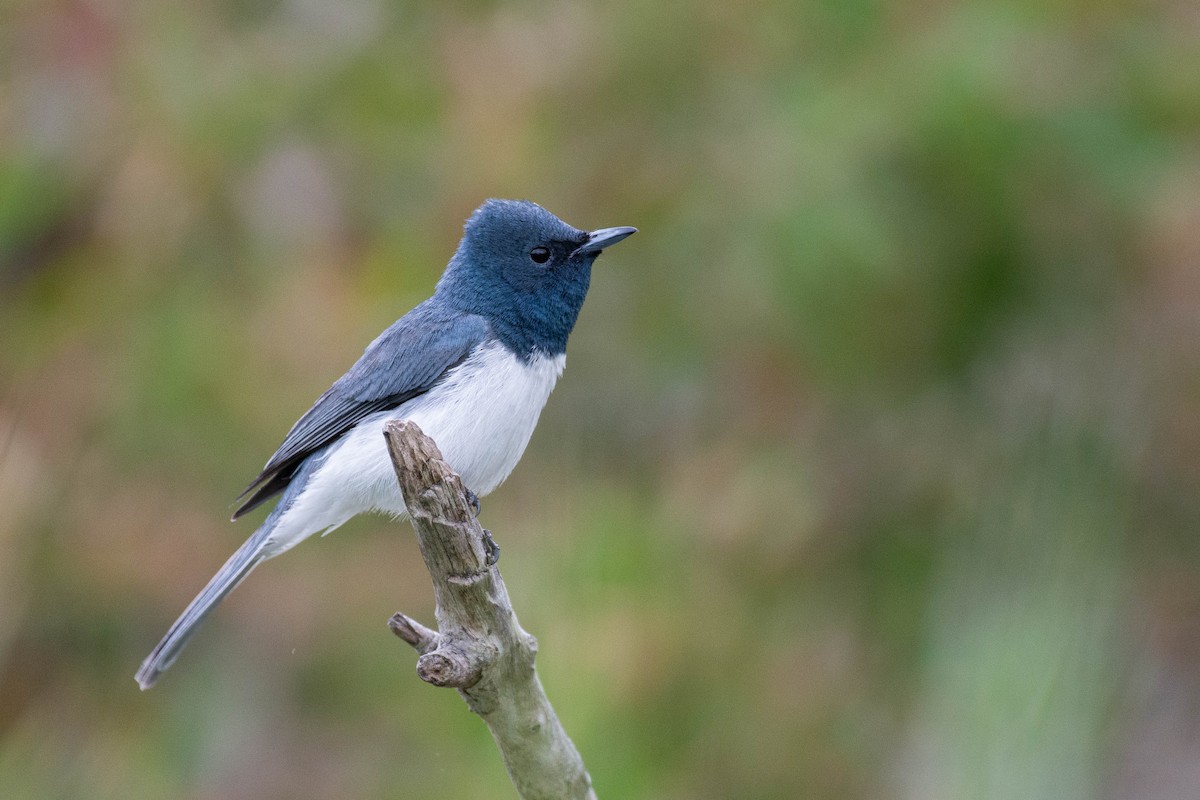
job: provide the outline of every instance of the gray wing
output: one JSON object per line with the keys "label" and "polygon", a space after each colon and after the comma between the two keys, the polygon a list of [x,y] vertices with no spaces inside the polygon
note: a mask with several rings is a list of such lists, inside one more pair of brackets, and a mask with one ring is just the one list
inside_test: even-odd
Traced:
{"label": "gray wing", "polygon": [[232,516],[236,519],[286,488],[298,468],[306,458],[334,441],[368,415],[393,408],[428,391],[452,368],[463,361],[488,333],[488,324],[482,317],[457,311],[426,301],[398,320],[369,345],[361,358],[298,420],[262,471],[235,502],[247,498]]}

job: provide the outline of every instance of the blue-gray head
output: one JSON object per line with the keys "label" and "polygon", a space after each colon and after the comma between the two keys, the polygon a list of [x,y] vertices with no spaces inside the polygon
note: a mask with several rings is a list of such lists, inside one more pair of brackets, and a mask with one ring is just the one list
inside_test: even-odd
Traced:
{"label": "blue-gray head", "polygon": [[634,227],[609,228],[588,232],[574,228],[536,204],[526,201],[486,200],[466,222],[464,235],[437,288],[435,298],[452,306],[488,318],[498,336],[523,359],[537,352],[555,354],[563,352],[588,290],[592,263],[603,249],[635,233]]}

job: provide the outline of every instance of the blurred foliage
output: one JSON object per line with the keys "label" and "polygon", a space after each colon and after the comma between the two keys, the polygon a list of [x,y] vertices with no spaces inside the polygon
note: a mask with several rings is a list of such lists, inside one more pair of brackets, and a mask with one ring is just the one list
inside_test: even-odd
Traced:
{"label": "blurred foliage", "polygon": [[1187,2],[794,2],[419,4],[361,0],[136,4],[113,0],[14,0],[0,12],[0,791],[5,798],[491,798],[512,795],[494,746],[454,694],[423,686],[383,623],[396,608],[431,618],[429,585],[407,527],[367,518],[270,564],[230,598],[158,689],[139,695],[131,674],[168,623],[251,528],[226,524],[227,506],[301,412],[385,325],[428,295],[470,211],[486,196],[533,198],[578,226],[637,225],[643,232],[600,261],[562,379],[519,470],[484,506],[522,622],[540,638],[542,680],[605,798],[1179,798],[1200,794],[1200,545],[1200,14]]}

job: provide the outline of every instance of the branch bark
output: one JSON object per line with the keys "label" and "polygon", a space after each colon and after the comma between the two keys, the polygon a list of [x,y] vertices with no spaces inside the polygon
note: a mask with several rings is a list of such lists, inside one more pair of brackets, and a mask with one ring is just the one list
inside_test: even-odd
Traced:
{"label": "branch bark", "polygon": [[390,629],[418,652],[417,675],[435,686],[456,687],[472,712],[483,718],[499,748],[513,784],[523,800],[596,800],[591,781],[579,754],[560,723],[540,684],[535,668],[536,638],[521,629],[495,561],[498,552],[489,532],[480,527],[470,510],[462,482],[446,463],[434,442],[410,421],[389,421],[384,432],[399,484],[434,588],[438,629],[434,631],[398,611],[389,622]]}

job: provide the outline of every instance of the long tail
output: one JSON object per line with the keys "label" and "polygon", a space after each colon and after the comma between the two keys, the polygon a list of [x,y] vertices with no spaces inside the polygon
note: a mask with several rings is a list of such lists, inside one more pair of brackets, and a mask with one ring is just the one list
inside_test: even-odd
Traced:
{"label": "long tail", "polygon": [[274,522],[270,517],[228,560],[172,625],[164,637],[142,663],[135,677],[143,691],[155,684],[161,674],[171,666],[186,644],[220,601],[230,593],[260,563],[268,557],[264,552],[264,545]]}
{"label": "long tail", "polygon": [[260,527],[250,537],[227,561],[172,625],[165,636],[143,662],[135,677],[142,690],[149,689],[174,662],[186,644],[220,601],[242,582],[259,563],[280,553],[302,540],[304,536],[294,537],[291,542],[281,547],[271,541],[277,525],[306,487],[309,479],[324,463],[331,449],[327,447],[310,456],[299,466],[279,501]]}

